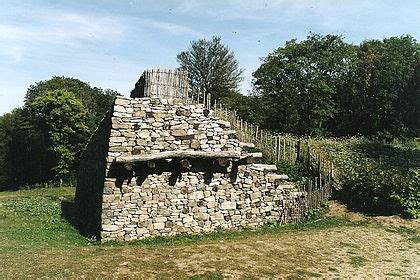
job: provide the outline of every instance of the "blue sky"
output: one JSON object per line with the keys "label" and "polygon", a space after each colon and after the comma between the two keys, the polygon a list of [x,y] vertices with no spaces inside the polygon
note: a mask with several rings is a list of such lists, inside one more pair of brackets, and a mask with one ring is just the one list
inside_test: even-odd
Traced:
{"label": "blue sky", "polygon": [[93,86],[115,89],[127,96],[142,71],[149,68],[177,68],[176,54],[188,48],[190,41],[217,35],[233,50],[241,68],[245,68],[245,78],[241,86],[243,93],[249,91],[253,72],[260,64],[260,59],[292,38],[303,39],[310,32],[340,34],[349,42],[358,43],[366,39],[380,39],[391,36],[407,34],[420,39],[420,0],[309,0],[247,1],[220,0],[204,1],[183,0],[163,1],[159,0],[117,1],[10,1],[0,0],[0,115],[22,105],[28,85],[57,75],[71,76],[88,82]]}

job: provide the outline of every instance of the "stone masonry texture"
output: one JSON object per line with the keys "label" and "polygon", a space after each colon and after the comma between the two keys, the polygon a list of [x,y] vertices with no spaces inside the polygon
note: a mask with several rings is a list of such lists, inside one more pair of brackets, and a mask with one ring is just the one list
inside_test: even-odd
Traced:
{"label": "stone masonry texture", "polygon": [[112,108],[92,138],[84,153],[80,167],[76,196],[80,217],[91,228],[89,232],[104,241],[117,240],[134,240],[152,236],[169,236],[181,233],[197,233],[213,231],[220,228],[227,229],[238,229],[246,227],[257,227],[274,220],[283,223],[288,223],[304,198],[305,193],[297,191],[295,185],[287,180],[287,176],[282,176],[272,173],[272,166],[253,163],[235,165],[231,163],[225,167],[216,166],[211,159],[188,159],[191,166],[188,170],[180,170],[172,158],[157,160],[151,164],[144,162],[135,162],[129,169],[115,160],[120,157],[157,153],[167,151],[201,151],[214,152],[233,151],[243,155],[247,154],[228,123],[215,117],[202,105],[185,105],[177,99],[158,97],[127,98],[117,97]]}

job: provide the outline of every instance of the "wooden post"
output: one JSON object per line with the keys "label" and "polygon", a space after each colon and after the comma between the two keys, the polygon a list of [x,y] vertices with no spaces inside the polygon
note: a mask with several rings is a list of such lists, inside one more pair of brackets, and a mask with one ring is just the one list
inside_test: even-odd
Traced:
{"label": "wooden post", "polygon": [[191,165],[188,159],[181,159],[179,163],[181,170],[186,171],[190,170],[191,166]]}
{"label": "wooden post", "polygon": [[148,168],[153,169],[156,167],[156,163],[153,161],[147,161],[147,164]]}
{"label": "wooden post", "polygon": [[283,137],[283,160],[286,161],[286,138]]}

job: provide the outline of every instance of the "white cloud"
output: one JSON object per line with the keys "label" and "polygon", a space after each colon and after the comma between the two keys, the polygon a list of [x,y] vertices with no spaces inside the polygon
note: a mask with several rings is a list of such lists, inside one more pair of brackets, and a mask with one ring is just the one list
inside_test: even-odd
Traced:
{"label": "white cloud", "polygon": [[119,18],[113,17],[109,17],[89,16],[57,10],[46,9],[39,12],[34,11],[30,16],[26,16],[24,21],[17,23],[0,24],[0,56],[8,58],[10,62],[20,62],[25,55],[25,51],[29,45],[44,44],[50,44],[77,43],[78,40],[97,40],[101,41],[114,40],[124,35],[125,30],[125,26]]}
{"label": "white cloud", "polygon": [[24,52],[23,48],[13,44],[0,44],[0,57],[11,60],[13,63],[17,63],[21,61],[22,61]]}
{"label": "white cloud", "polygon": [[144,26],[147,27],[157,29],[168,33],[174,35],[185,35],[198,36],[202,36],[204,35],[199,32],[198,32],[191,28],[184,25],[182,25],[170,22],[154,20],[150,19],[139,19],[139,23]]}
{"label": "white cloud", "polygon": [[113,17],[105,17],[85,16],[80,14],[70,13],[63,13],[56,16],[51,16],[48,23],[54,26],[47,34],[60,38],[79,39],[87,39],[91,38],[98,39],[111,39],[123,35],[125,30],[125,26],[119,18]]}
{"label": "white cloud", "polygon": [[7,40],[16,40],[25,37],[27,34],[27,32],[22,28],[15,26],[0,24],[0,40],[6,41]]}

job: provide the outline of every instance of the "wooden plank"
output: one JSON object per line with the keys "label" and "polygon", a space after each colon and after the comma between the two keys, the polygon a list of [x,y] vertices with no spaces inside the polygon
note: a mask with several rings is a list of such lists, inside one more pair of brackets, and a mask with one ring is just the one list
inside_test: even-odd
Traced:
{"label": "wooden plank", "polygon": [[248,163],[254,163],[258,160],[262,159],[262,153],[260,152],[257,152],[253,153],[249,153],[242,156],[240,158],[238,161],[238,162],[242,162],[247,164]]}
{"label": "wooden plank", "polygon": [[155,153],[134,155],[130,156],[126,156],[118,157],[114,160],[118,163],[140,162],[145,161],[174,158],[227,158],[238,159],[241,157],[240,153],[231,151],[215,152],[201,151],[197,151],[182,150],[178,151],[167,151]]}

